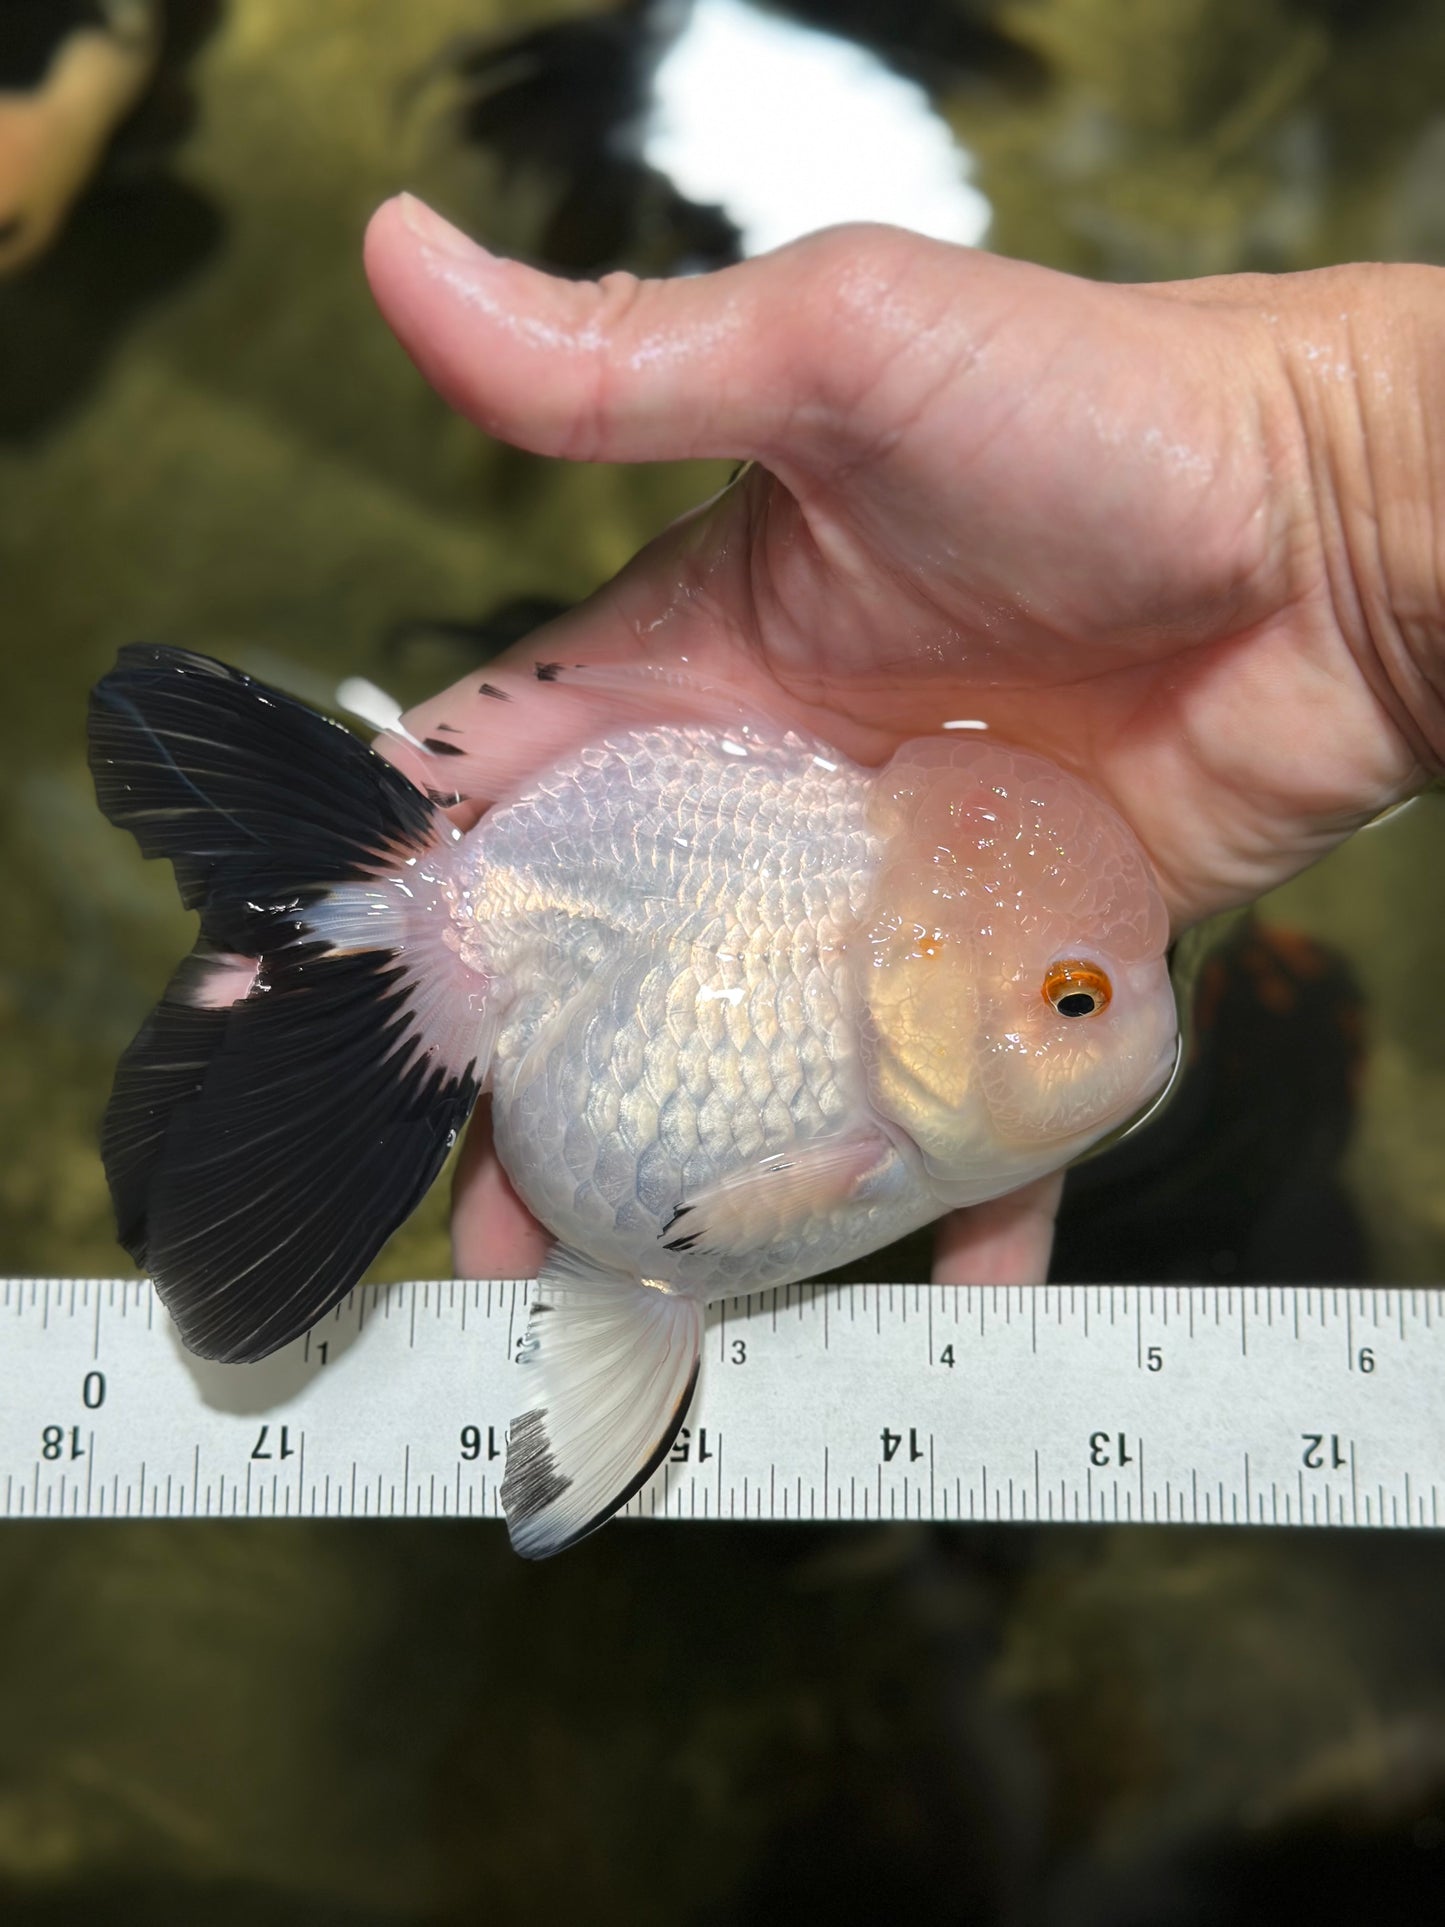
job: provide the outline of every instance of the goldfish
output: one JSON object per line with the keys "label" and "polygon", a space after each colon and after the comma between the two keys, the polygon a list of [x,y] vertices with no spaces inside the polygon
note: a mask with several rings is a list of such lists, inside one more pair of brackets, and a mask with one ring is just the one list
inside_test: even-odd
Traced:
{"label": "goldfish", "polygon": [[19,0],[7,0],[0,36],[0,277],[32,262],[50,246],[101,160],[112,134],[136,106],[152,76],[160,50],[161,26],[159,0]]}
{"label": "goldfish", "polygon": [[90,762],[100,808],[151,857],[167,857],[200,936],[120,1062],[101,1136],[120,1240],[152,1278],[186,1345],[208,1359],[254,1361],[301,1335],[349,1291],[437,1175],[480,1095],[489,1094],[497,1154],[518,1194],[554,1239],[530,1311],[501,1497],[513,1546],[529,1558],[556,1553],[602,1524],[639,1490],[672,1446],[696,1389],[707,1303],[807,1278],[873,1251],[950,1210],[1004,1194],[1066,1164],[1144,1107],[1169,1078],[1177,1042],[1166,911],[1138,839],[1108,802],[1059,765],[989,738],[919,737],[873,768],[767,718],[619,726],[538,768],[462,833],[433,799],[341,724],[228,665],[176,649],[133,644],[91,693]]}

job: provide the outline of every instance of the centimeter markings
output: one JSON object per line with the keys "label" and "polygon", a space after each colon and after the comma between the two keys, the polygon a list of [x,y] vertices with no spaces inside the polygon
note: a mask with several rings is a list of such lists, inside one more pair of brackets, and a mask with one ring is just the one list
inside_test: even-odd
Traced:
{"label": "centimeter markings", "polygon": [[[724,1302],[709,1313],[701,1393],[667,1460],[626,1512],[668,1518],[1122,1521],[1436,1527],[1445,1504],[1445,1290],[1062,1285],[1037,1288],[801,1285]],[[13,1280],[0,1282],[0,1518],[498,1516],[507,1426],[520,1405],[514,1360],[525,1330],[528,1282],[435,1281],[356,1290],[304,1338],[255,1367],[206,1364],[185,1354],[147,1281]]]}

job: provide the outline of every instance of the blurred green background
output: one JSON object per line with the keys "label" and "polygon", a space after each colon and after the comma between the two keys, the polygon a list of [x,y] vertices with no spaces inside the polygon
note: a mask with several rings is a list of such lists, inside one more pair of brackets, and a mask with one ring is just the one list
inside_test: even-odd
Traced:
{"label": "blurred green background", "polygon": [[[1119,1530],[615,1527],[548,1568],[522,1566],[496,1526],[155,1525],[0,1531],[0,1919],[43,1922],[419,1922],[863,1920],[1111,1922],[1438,1918],[1445,1870],[1445,1675],[1437,1619],[1445,1552],[1431,1537]],[[726,471],[555,466],[487,443],[430,394],[371,309],[358,261],[363,222],[385,194],[409,186],[497,245],[554,256],[589,206],[559,219],[575,157],[466,140],[455,118],[461,36],[503,48],[544,25],[566,30],[507,57],[586,87],[597,8],[507,0],[176,0],[161,72],[52,251],[0,287],[0,608],[3,612],[0,1263],[12,1275],[122,1272],[94,1138],[115,1058],[191,937],[168,878],[100,820],[84,767],[84,696],[122,642],[144,636],[214,652],[322,702],[352,673],[411,701],[467,670],[481,645],[411,625],[473,618],[517,596],[581,597]],[[1091,275],[1143,279],[1373,257],[1445,260],[1445,6],[1409,0],[1029,0],[1000,7],[920,1],[876,12],[926,75],[994,210],[988,245]],[[1207,1116],[1195,1115],[1142,1203],[1145,1251],[1189,1224],[1198,1275],[1437,1280],[1445,1273],[1445,1023],[1439,1000],[1441,801],[1430,796],[1369,832],[1262,906],[1265,925],[1303,932],[1339,994],[1281,1016],[1235,957],[1230,1048],[1219,1050]],[[443,1186],[385,1252],[376,1277],[447,1274]],[[631,266],[677,265],[669,221],[634,183],[619,228]],[[1263,1179],[1249,1120],[1265,1116],[1274,1153]],[[919,1247],[873,1265],[916,1276]],[[641,6],[611,24],[642,35]]]}

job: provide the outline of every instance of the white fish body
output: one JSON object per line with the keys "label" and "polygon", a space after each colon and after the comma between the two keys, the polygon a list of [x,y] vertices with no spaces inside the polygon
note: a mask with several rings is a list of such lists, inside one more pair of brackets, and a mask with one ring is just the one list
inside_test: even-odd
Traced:
{"label": "white fish body", "polygon": [[[1087,786],[1041,758],[975,739],[922,739],[870,770],[815,742],[765,728],[690,725],[624,730],[562,758],[462,836],[434,816],[421,828],[378,825],[367,856],[264,905],[272,925],[243,941],[220,927],[178,997],[231,1032],[282,1027],[281,1012],[311,1001],[307,1039],[323,1037],[322,987],[336,974],[337,1031],[350,1051],[365,984],[385,983],[386,1048],[371,1047],[361,1104],[368,1118],[434,1116],[448,1143],[478,1090],[490,1090],[497,1151],[517,1191],[559,1244],[544,1274],[527,1350],[536,1402],[512,1428],[504,1501],[515,1544],[534,1555],[568,1544],[621,1506],[671,1446],[695,1383],[706,1301],[813,1275],[879,1247],[951,1208],[1001,1194],[1062,1164],[1141,1107],[1167,1078],[1176,1042],[1163,906],[1132,832]],[[328,1265],[319,1231],[299,1212],[285,1252],[260,1266],[198,1249],[199,1206],[181,1205],[175,1257],[165,1254],[154,1194],[177,1185],[158,1164],[149,1133],[142,1228],[126,1240],[155,1273],[190,1344],[252,1357],[301,1330],[353,1283],[381,1237]],[[137,1214],[135,1079],[156,1054],[144,1030],[118,1075],[106,1152],[123,1233]],[[197,658],[144,651],[152,743],[158,690],[251,711],[259,686]],[[101,802],[155,854],[162,846],[101,772],[116,730],[92,723]],[[408,1168],[394,1198],[372,1201],[371,1229],[391,1230],[430,1178]],[[214,810],[228,806],[210,765],[185,775]],[[402,778],[365,771],[403,815]],[[326,749],[379,761],[334,731]],[[188,884],[173,822],[164,849]],[[194,714],[170,734],[196,742]],[[163,1068],[149,1071],[147,1119]]]}

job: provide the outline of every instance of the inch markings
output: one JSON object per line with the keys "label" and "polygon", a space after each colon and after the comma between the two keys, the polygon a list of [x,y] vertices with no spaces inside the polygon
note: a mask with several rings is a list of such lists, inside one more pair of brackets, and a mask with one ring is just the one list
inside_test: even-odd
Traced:
{"label": "inch markings", "polygon": [[[701,1393],[667,1460],[626,1510],[633,1516],[699,1519],[1076,1521],[1432,1528],[1441,1525],[1445,1491],[1445,1291],[1157,1286],[944,1287],[887,1285],[794,1286],[716,1305],[709,1315]],[[499,1516],[507,1425],[519,1409],[515,1357],[532,1285],[514,1281],[425,1281],[355,1291],[304,1338],[255,1367],[206,1364],[185,1354],[147,1281],[0,1280],[0,1518]]]}

